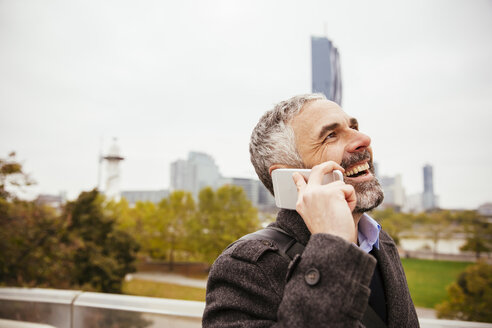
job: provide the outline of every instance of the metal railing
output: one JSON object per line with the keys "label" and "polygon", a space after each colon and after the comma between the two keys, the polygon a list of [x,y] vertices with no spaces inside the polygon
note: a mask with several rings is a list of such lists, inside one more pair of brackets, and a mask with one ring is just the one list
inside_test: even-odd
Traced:
{"label": "metal railing", "polygon": [[136,327],[140,328],[151,327],[163,327],[190,328],[201,327],[201,319],[204,308],[204,302],[198,302],[146,297],[86,292],[70,290],[62,290],[31,288],[0,288],[0,318],[14,320],[47,324],[60,328],[105,327]]}
{"label": "metal railing", "polygon": [[[98,328],[114,327],[129,328],[146,328],[156,327],[189,328],[201,327],[201,319],[205,304],[201,302],[134,296],[85,292],[70,290],[62,290],[31,288],[0,288],[0,327],[35,327],[43,328],[51,326],[59,328],[81,328],[85,327]],[[453,327],[492,328],[492,324],[421,318],[419,320],[422,328],[449,328]],[[32,325],[37,322],[42,325]]]}

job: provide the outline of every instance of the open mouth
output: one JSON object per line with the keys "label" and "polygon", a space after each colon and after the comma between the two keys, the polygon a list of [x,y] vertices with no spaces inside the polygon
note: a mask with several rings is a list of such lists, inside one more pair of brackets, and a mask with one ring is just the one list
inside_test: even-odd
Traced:
{"label": "open mouth", "polygon": [[357,177],[362,176],[369,173],[369,171],[368,171],[370,167],[368,163],[365,163],[360,165],[352,167],[350,170],[346,170],[344,176],[346,177],[353,178]]}

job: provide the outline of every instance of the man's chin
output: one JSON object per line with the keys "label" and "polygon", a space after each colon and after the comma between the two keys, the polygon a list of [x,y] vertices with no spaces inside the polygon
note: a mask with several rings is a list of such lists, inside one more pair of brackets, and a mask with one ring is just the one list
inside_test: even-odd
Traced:
{"label": "man's chin", "polygon": [[362,213],[370,211],[380,205],[384,199],[384,195],[381,187],[379,183],[375,178],[373,180],[360,183],[353,185],[356,193],[357,201],[356,206],[353,212],[356,213]]}

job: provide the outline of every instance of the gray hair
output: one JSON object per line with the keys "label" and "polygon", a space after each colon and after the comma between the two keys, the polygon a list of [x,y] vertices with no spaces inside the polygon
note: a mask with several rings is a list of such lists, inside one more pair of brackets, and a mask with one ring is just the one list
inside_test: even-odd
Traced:
{"label": "gray hair", "polygon": [[269,171],[269,168],[274,164],[281,164],[297,168],[303,168],[304,164],[298,151],[296,145],[294,132],[290,124],[290,122],[295,115],[299,113],[305,103],[316,100],[321,100],[326,99],[325,95],[316,93],[310,94],[299,95],[279,103],[271,110],[266,112],[260,119],[252,133],[249,148],[251,161],[259,178],[268,190],[274,195],[272,181]]}

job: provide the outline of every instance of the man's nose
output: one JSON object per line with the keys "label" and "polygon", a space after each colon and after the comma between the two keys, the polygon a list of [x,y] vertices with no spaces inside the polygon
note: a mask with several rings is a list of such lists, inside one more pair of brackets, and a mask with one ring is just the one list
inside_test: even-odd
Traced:
{"label": "man's nose", "polygon": [[364,150],[370,146],[371,142],[371,138],[367,135],[356,130],[354,130],[352,136],[351,134],[351,139],[348,145],[348,147],[347,151],[350,152],[355,152]]}

